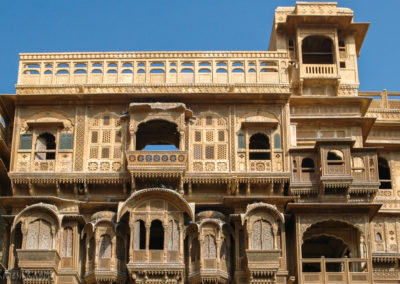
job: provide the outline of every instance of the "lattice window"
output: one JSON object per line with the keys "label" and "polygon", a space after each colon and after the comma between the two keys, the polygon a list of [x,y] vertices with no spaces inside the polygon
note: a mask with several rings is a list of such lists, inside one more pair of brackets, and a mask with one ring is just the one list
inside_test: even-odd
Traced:
{"label": "lattice window", "polygon": [[123,153],[122,149],[123,137],[121,121],[116,115],[108,114],[103,114],[92,119],[91,125],[89,131],[90,134],[88,154],[89,153],[87,168],[91,171],[107,171],[120,170],[123,163]]}
{"label": "lattice window", "polygon": [[214,146],[206,146],[205,149],[205,159],[214,159]]}
{"label": "lattice window", "polygon": [[195,140],[194,138],[195,142],[201,142],[201,131],[195,131]]}
{"label": "lattice window", "polygon": [[104,130],[103,133],[102,143],[110,143],[111,141],[111,130]]}
{"label": "lattice window", "polygon": [[223,144],[219,144],[218,146],[217,144],[217,159],[221,160],[222,159],[226,159],[227,157],[227,145]]}
{"label": "lattice window", "polygon": [[[194,164],[205,163],[198,160],[228,160],[228,134],[226,121],[225,119],[214,114],[207,114],[199,117],[193,127],[193,137],[192,141],[193,153]],[[214,165],[216,166],[209,165],[209,169],[213,168],[216,170],[225,171],[228,169],[227,165],[227,161],[217,161],[221,166]],[[209,163],[214,163],[211,161],[206,161]]]}
{"label": "lattice window", "polygon": [[62,253],[62,257],[68,258],[72,257],[73,253],[73,231],[71,227],[65,227],[63,231],[63,240]]}
{"label": "lattice window", "polygon": [[214,131],[210,130],[212,131],[206,131],[206,141],[209,142],[213,142],[214,138]]}
{"label": "lattice window", "polygon": [[92,131],[91,138],[91,143],[98,143],[98,131]]}
{"label": "lattice window", "polygon": [[202,159],[202,145],[195,145],[193,146],[194,148],[194,159]]}
{"label": "lattice window", "polygon": [[98,157],[98,147],[91,147],[90,149],[89,158],[92,159],[97,159]]}

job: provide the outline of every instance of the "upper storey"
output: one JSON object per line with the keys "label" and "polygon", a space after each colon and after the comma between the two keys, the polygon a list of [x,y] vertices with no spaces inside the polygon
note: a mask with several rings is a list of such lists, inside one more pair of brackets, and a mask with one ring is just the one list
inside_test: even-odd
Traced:
{"label": "upper storey", "polygon": [[[172,92],[176,93],[217,92],[251,92],[289,93],[288,65],[289,59],[286,51],[279,52],[271,51],[250,51],[248,52],[124,52],[102,53],[57,53],[35,54],[21,54],[18,78],[18,82],[16,86],[17,94],[30,95],[34,94],[93,93],[147,93]],[[196,86],[199,88],[188,88],[161,90],[160,85],[172,88],[176,86]],[[269,88],[269,90],[253,89],[255,85]],[[235,84],[237,88],[223,89]],[[222,89],[215,90],[216,85]]]}
{"label": "upper storey", "polygon": [[289,69],[289,76],[294,92],[303,95],[320,95],[324,96],[345,95],[356,95],[359,83],[358,76],[357,58],[368,28],[369,23],[353,23],[353,11],[347,8],[339,8],[335,2],[297,2],[295,7],[280,7],[276,9],[274,22],[269,49],[280,52],[285,51],[289,53],[290,62]]}

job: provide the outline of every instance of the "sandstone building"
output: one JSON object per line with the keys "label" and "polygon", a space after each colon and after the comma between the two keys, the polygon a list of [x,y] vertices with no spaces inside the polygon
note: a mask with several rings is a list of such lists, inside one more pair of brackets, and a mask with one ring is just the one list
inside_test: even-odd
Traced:
{"label": "sandstone building", "polygon": [[208,52],[39,53],[21,54],[15,95],[0,96],[0,150],[1,210],[0,269],[5,283],[133,283],[140,284],[177,283],[400,283],[400,100],[390,100],[395,93],[360,92],[357,61],[369,24],[354,22],[352,9],[337,7],[336,3],[298,2],[295,7],[277,7],[268,51]]}

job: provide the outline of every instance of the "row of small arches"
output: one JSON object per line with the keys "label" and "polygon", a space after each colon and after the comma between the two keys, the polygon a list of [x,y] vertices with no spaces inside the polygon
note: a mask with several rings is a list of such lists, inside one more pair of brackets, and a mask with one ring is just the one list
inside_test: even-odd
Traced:
{"label": "row of small arches", "polygon": [[[151,69],[149,74],[164,74],[166,73],[164,69]],[[33,75],[40,75],[39,71],[29,69],[24,72],[24,74]],[[259,71],[262,73],[271,72],[278,72],[278,70],[273,68],[263,68]],[[194,70],[190,68],[183,68],[179,73],[194,73]],[[65,69],[61,69],[56,72],[57,75],[62,75],[71,73]],[[74,71],[74,74],[87,74],[88,72],[84,69],[78,69]],[[199,73],[212,73],[212,70],[207,68],[203,68],[198,70]],[[245,70],[242,68],[236,68],[232,70],[232,73],[245,73]],[[218,68],[215,73],[228,73],[228,70],[225,68]],[[123,74],[133,74],[133,71],[130,69],[124,69],[120,72]],[[94,74],[101,74],[104,72],[100,69],[93,69],[91,73]],[[115,69],[111,69],[106,72],[108,74],[116,74],[119,72]],[[46,70],[43,74],[49,75],[53,74],[53,70]],[[144,74],[147,72],[143,69],[138,69],[137,72],[139,74]],[[248,69],[248,73],[256,73],[256,70],[253,68]],[[177,73],[177,69],[170,69],[168,73]]]}
{"label": "row of small arches", "polygon": [[[258,66],[265,67],[276,67],[277,63],[273,61],[262,61]],[[165,67],[165,63],[161,62],[153,62],[148,66],[153,67]],[[231,64],[232,67],[245,67],[244,63],[240,61],[236,61]],[[87,68],[89,64],[83,63],[77,63],[73,65],[76,68]],[[60,63],[55,67],[60,68],[69,68],[71,64],[67,63]],[[30,69],[40,68],[39,64],[28,64],[24,67]],[[194,63],[190,62],[182,62],[180,66],[187,67],[194,67]],[[201,67],[204,66],[212,66],[212,62],[204,61],[197,64]],[[216,66],[223,67],[228,66],[227,62],[223,61],[219,61],[221,62],[217,62]],[[122,65],[123,68],[132,68],[134,64],[125,62]],[[118,63],[110,62],[112,63],[105,64],[105,66],[110,67],[118,67]],[[92,67],[103,67],[103,63],[92,63]],[[146,66],[145,62],[139,62],[136,67],[144,67]],[[53,64],[46,64],[45,67],[47,69],[53,68]],[[251,62],[246,65],[249,66],[256,66],[256,62]],[[171,67],[177,66],[177,63],[172,62],[168,65]]]}

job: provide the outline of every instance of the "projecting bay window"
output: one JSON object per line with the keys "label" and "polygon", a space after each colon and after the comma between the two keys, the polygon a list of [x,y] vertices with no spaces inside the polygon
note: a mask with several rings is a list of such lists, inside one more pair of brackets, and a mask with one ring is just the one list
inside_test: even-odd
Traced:
{"label": "projecting bay window", "polygon": [[237,135],[237,143],[239,166],[239,171],[252,171],[256,172],[275,171],[280,171],[282,168],[282,143],[280,134],[273,130],[264,131],[253,129],[242,129]]}
{"label": "projecting bay window", "polygon": [[52,127],[42,127],[38,128],[33,128],[26,132],[19,135],[19,147],[17,155],[17,159],[16,170],[20,172],[39,171],[54,171],[67,172],[72,170],[73,135],[73,133],[68,130]]}

